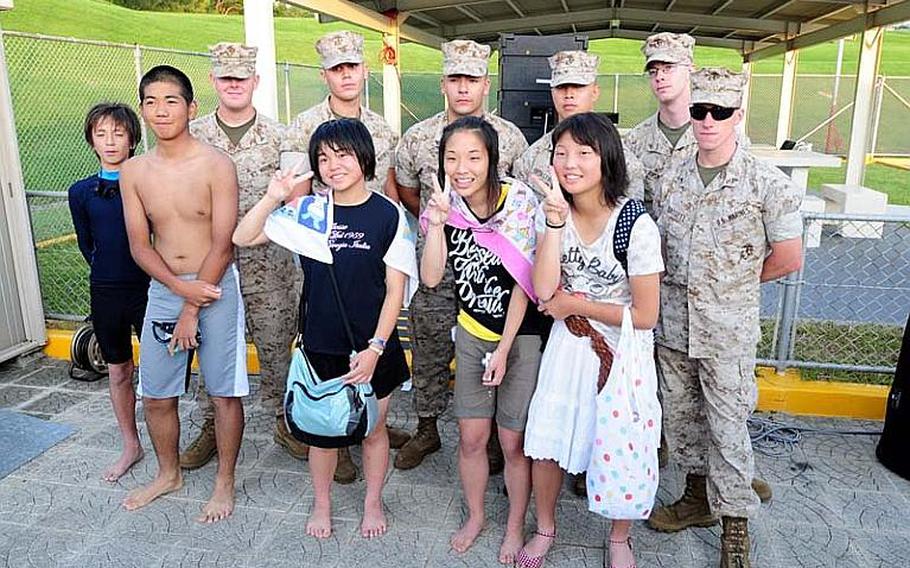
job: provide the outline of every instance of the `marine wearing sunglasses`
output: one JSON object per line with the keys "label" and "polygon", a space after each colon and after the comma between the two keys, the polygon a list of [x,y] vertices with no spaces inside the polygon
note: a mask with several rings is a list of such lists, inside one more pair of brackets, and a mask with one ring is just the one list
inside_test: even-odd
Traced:
{"label": "marine wearing sunglasses", "polygon": [[705,120],[709,113],[715,121],[725,121],[732,117],[737,108],[722,107],[709,104],[696,104],[689,107],[692,120],[701,121]]}

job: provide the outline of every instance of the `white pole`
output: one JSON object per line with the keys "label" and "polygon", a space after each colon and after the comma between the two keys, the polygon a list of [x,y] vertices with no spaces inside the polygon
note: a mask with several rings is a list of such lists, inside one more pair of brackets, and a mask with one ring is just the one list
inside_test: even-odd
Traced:
{"label": "white pole", "polygon": [[872,157],[874,157],[876,153],[879,129],[881,118],[885,78],[884,76],[879,76],[876,82],[876,91],[873,127],[869,151]]}
{"label": "white pole", "polygon": [[268,0],[243,0],[245,40],[246,45],[258,47],[256,67],[259,78],[259,84],[252,101],[258,112],[273,119],[278,120],[277,76],[274,31],[274,21],[272,9],[272,2]]}
{"label": "white pole", "polygon": [[[829,118],[836,112],[838,103],[840,83],[841,78],[845,39],[841,38],[838,42],[838,52],[836,62],[835,76],[829,113]],[[831,152],[833,141],[833,137],[835,130],[833,121],[828,124],[826,133],[825,152]]]}
{"label": "white pole", "polygon": [[383,64],[383,108],[385,120],[397,135],[401,136],[401,87],[399,70],[400,50],[399,21],[391,18],[390,27],[390,32],[385,38],[394,49],[396,56],[394,65]]}
{"label": "white pole", "polygon": [[884,34],[884,28],[877,27],[866,30],[862,35],[854,99],[853,116],[849,148],[846,179],[845,183],[849,185],[861,185],[863,181],[873,112],[875,93],[875,82]]}
{"label": "white pole", "polygon": [[[7,262],[3,270],[12,269],[17,289],[15,298],[12,291],[3,290],[0,301],[17,302],[21,309],[22,327],[16,335],[24,332],[26,341],[30,343],[29,348],[46,343],[46,334],[39,279],[24,184],[7,66],[3,42],[0,40],[0,194],[0,207],[6,211],[6,227],[0,229],[7,231],[8,246],[1,253]],[[8,332],[12,334],[12,322],[6,321]]]}
{"label": "white pole", "polygon": [[795,84],[798,65],[798,50],[792,50],[785,53],[781,90],[780,104],[776,137],[776,146],[779,147],[790,137],[794,100]]}

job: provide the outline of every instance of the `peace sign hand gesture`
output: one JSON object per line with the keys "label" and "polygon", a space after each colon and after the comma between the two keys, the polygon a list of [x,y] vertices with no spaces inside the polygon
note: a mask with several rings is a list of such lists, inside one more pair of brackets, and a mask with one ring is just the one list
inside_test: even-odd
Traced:
{"label": "peace sign hand gesture", "polygon": [[439,227],[445,224],[447,220],[451,205],[450,190],[450,184],[448,176],[445,177],[445,189],[441,188],[439,184],[438,178],[433,176],[433,190],[426,206],[426,213],[430,227]]}
{"label": "peace sign hand gesture", "polygon": [[272,199],[283,202],[287,200],[296,185],[312,178],[314,174],[310,171],[300,174],[304,161],[300,160],[288,171],[276,170],[270,179],[267,190],[267,195]]}
{"label": "peace sign hand gesture", "polygon": [[552,166],[549,167],[550,179],[550,183],[546,183],[537,175],[532,176],[532,181],[535,185],[544,195],[543,209],[549,224],[556,225],[560,225],[564,224],[568,216],[569,210],[569,205],[564,196],[560,187],[555,170]]}

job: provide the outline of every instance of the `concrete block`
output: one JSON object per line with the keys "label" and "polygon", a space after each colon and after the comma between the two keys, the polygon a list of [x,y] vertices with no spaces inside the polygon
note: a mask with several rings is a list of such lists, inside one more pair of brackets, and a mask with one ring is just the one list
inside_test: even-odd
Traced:
{"label": "concrete block", "polygon": [[[844,184],[823,184],[822,189],[822,195],[826,202],[826,212],[863,215],[874,214],[885,214],[887,209],[887,194],[861,186]],[[849,238],[872,238],[881,239],[883,230],[883,223],[879,222],[857,221],[842,221],[838,233],[842,236]]]}

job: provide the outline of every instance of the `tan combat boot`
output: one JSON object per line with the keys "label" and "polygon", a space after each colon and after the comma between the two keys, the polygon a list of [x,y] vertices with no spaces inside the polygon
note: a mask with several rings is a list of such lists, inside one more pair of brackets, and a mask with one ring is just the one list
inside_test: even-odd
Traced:
{"label": "tan combat boot", "polygon": [[772,499],[772,490],[770,485],[765,480],[758,478],[753,478],[751,485],[753,490],[764,504]]}
{"label": "tan combat boot", "polygon": [[289,455],[299,460],[307,460],[310,447],[299,441],[290,434],[287,427],[284,416],[279,416],[276,420],[276,424],[273,438],[274,442],[285,449]]}
{"label": "tan combat boot", "polygon": [[422,416],[419,420],[417,431],[410,441],[404,445],[397,455],[394,462],[395,468],[404,470],[411,469],[421,464],[425,457],[441,448],[441,442],[437,427],[437,417],[422,418]]}
{"label": "tan combat boot", "polygon": [[390,449],[400,449],[411,439],[411,435],[405,430],[399,428],[387,427]]}
{"label": "tan combat boot", "polygon": [[721,542],[721,557],[720,568],[750,568],[750,541],[748,533],[748,519],[739,517],[722,517],[723,531]]}
{"label": "tan combat boot", "polygon": [[683,496],[677,501],[671,505],[656,508],[651,514],[647,524],[653,529],[662,532],[676,532],[689,527],[706,527],[715,525],[718,521],[711,513],[707,499],[706,488],[706,477],[689,473],[686,478],[686,486]]}
{"label": "tan combat boot", "polygon": [[217,451],[215,432],[214,418],[206,418],[197,437],[190,444],[185,451],[179,455],[179,464],[182,469],[191,470],[197,469],[205,465],[216,455]]}
{"label": "tan combat boot", "polygon": [[338,449],[338,458],[334,476],[334,482],[341,484],[350,484],[357,480],[358,470],[356,466],[353,462],[350,455],[349,448],[345,447]]}

